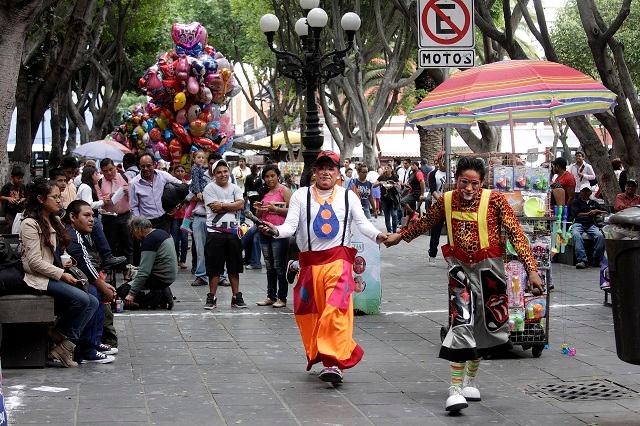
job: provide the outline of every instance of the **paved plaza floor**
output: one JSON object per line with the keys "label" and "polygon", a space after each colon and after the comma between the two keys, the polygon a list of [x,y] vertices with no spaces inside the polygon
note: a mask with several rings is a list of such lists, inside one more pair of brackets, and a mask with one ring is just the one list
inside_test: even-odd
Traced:
{"label": "paved plaza floor", "polygon": [[[426,264],[428,237],[421,237],[411,245],[402,244],[392,249],[382,248],[382,314],[356,317],[355,338],[366,351],[363,361],[345,374],[345,383],[337,389],[317,379],[319,367],[305,372],[306,360],[290,307],[279,310],[254,305],[266,295],[265,271],[247,270],[241,277],[241,287],[249,310],[231,311],[229,287],[218,290],[218,311],[203,311],[207,288],[189,286],[192,276],[183,272],[172,288],[177,300],[174,310],[126,313],[115,316],[121,346],[115,363],[108,365],[83,365],[76,369],[51,368],[26,370],[3,370],[5,396],[11,424],[99,425],[103,424],[258,425],[490,425],[640,425],[640,367],[619,361],[615,353],[611,308],[604,306],[596,269],[577,271],[571,267],[554,265],[555,290],[552,294],[550,346],[539,359],[517,347],[507,356],[482,362],[478,378],[483,401],[473,403],[458,416],[450,416],[443,410],[450,375],[447,362],[438,358],[440,328],[446,321],[445,264],[441,257],[432,265]],[[541,391],[572,389],[575,382],[618,388],[617,397],[602,395],[606,399],[566,401]],[[574,358],[561,353],[563,342],[577,349]]]}

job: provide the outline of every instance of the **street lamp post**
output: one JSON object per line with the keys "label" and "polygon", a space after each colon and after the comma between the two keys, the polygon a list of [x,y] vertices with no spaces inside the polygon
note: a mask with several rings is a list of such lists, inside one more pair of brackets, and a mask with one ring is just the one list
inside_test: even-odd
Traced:
{"label": "street lamp post", "polygon": [[323,136],[316,96],[319,86],[345,72],[345,56],[353,46],[356,31],[360,28],[361,19],[357,14],[350,12],[342,16],[341,25],[347,36],[347,44],[345,49],[337,50],[323,54],[320,47],[321,33],[328,21],[327,13],[319,7],[319,0],[300,0],[300,6],[306,13],[306,18],[300,18],[295,25],[295,31],[301,40],[303,56],[301,57],[287,51],[275,49],[273,42],[275,34],[279,27],[279,20],[274,14],[266,14],[261,17],[260,24],[261,31],[265,34],[269,48],[276,54],[276,67],[279,72],[287,77],[292,79],[305,90],[305,109],[306,113],[303,128],[302,137],[304,168],[301,180],[301,186],[308,186],[311,174],[311,167],[323,145]]}

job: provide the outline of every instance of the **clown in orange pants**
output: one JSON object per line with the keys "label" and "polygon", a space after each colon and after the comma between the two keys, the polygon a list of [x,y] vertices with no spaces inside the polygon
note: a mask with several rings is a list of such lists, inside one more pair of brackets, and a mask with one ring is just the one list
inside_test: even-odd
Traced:
{"label": "clown in orange pants", "polygon": [[348,191],[336,184],[339,173],[340,157],[332,151],[321,151],[313,166],[314,184],[309,187],[304,187],[294,192],[289,202],[285,222],[278,226],[265,222],[259,226],[260,231],[278,238],[287,238],[296,234],[296,242],[301,252],[299,256],[300,271],[297,284],[294,289],[294,314],[307,355],[307,370],[320,361],[324,367],[319,376],[321,380],[339,384],[343,378],[342,370],[355,366],[363,358],[364,350],[352,339],[354,318],[352,295],[355,285],[352,268],[356,252],[351,246],[352,227],[356,226],[362,235],[379,243],[386,240],[388,234],[379,232],[365,216],[359,197],[352,191]]}
{"label": "clown in orange pants", "polygon": [[365,353],[352,337],[354,319],[352,294],[355,285],[352,275],[352,267],[356,252],[355,248],[340,246],[326,250],[302,252],[299,257],[300,271],[297,284],[294,289],[294,312],[308,359],[307,371],[316,363],[322,362],[325,367],[336,366],[341,369],[347,369],[356,365]]}

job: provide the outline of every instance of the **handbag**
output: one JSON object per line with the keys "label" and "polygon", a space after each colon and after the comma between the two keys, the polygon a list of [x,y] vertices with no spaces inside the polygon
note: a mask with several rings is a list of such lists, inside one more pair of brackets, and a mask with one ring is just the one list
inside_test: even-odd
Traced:
{"label": "handbag", "polygon": [[74,285],[78,288],[88,293],[88,279],[85,273],[81,269],[76,266],[72,266],[65,268],[65,273],[68,273],[79,281]]}

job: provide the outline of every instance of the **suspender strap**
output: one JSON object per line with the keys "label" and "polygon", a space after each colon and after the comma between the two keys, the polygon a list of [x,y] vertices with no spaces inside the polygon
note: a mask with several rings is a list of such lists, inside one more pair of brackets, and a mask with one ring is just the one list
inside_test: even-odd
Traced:
{"label": "suspender strap", "polygon": [[341,246],[344,246],[345,239],[347,226],[347,223],[349,215],[349,201],[348,196],[350,191],[349,190],[345,190],[345,214],[343,228],[343,232],[342,237]]}
{"label": "suspender strap", "polygon": [[444,193],[444,198],[445,216],[446,220],[448,237],[449,244],[452,248],[454,246],[454,242],[452,228],[452,197],[453,191],[449,191]]}
{"label": "suspender strap", "polygon": [[480,248],[484,249],[489,247],[489,235],[487,219],[488,213],[488,208],[490,199],[491,191],[487,189],[483,189],[482,192],[478,212],[477,219],[478,229],[480,244]]}
{"label": "suspender strap", "polygon": [[311,223],[311,186],[308,187],[307,200],[307,232],[308,246],[308,250],[311,251],[311,235],[310,231]]}

